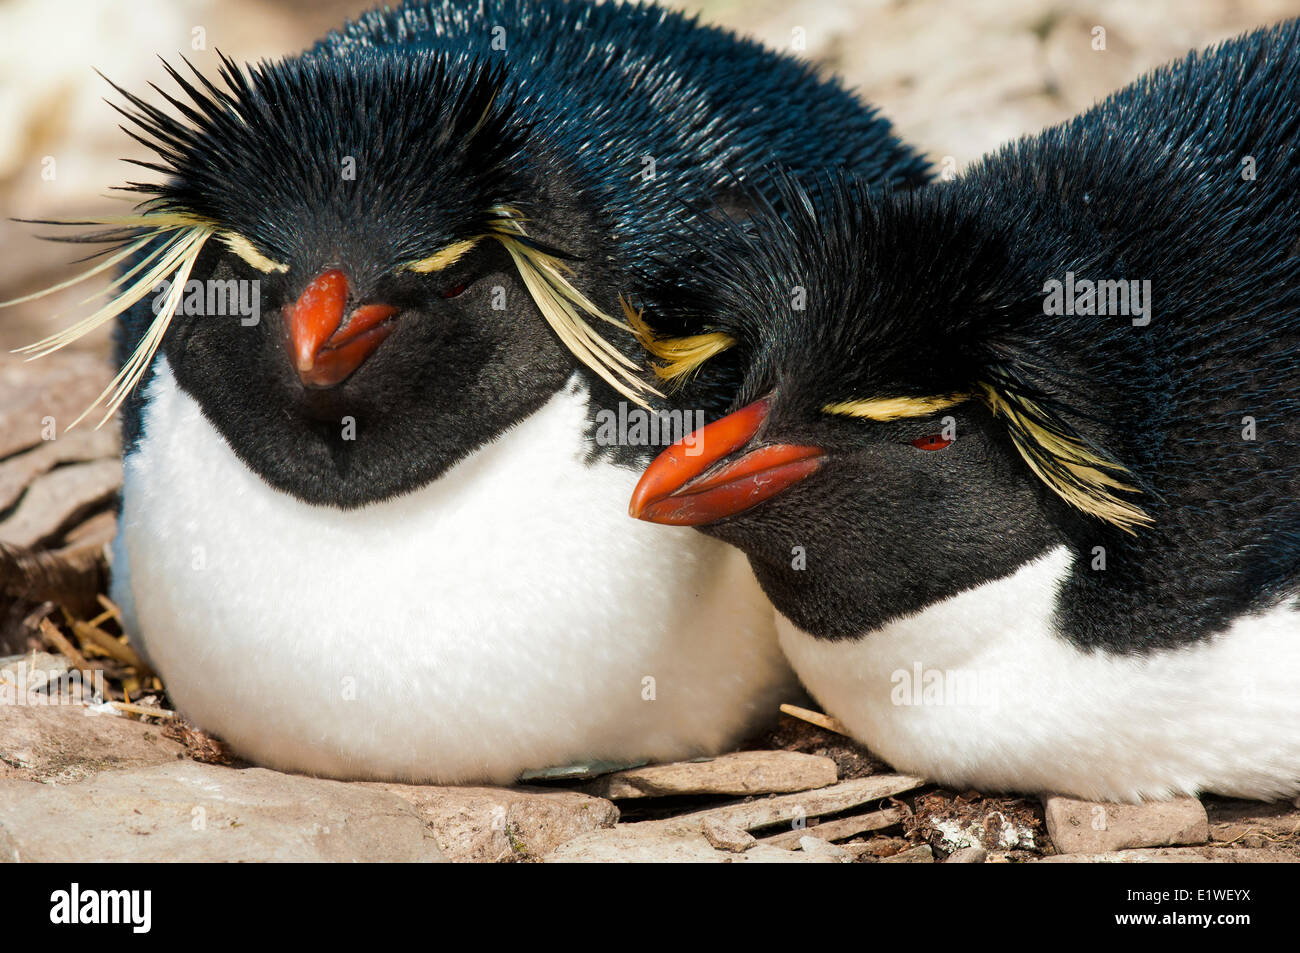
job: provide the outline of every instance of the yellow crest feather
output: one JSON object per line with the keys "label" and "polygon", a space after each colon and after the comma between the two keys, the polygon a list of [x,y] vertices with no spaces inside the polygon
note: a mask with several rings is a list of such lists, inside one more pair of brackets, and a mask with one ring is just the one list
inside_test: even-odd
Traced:
{"label": "yellow crest feather", "polygon": [[631,333],[632,329],[626,324],[606,314],[575,287],[566,275],[567,268],[559,259],[537,248],[530,243],[521,218],[516,210],[501,205],[492,210],[497,215],[491,236],[507,250],[530,294],[545,319],[571,353],[615,390],[640,406],[649,406],[644,394],[664,396],[638,375],[639,366],[596,332],[583,317],[585,313]]}
{"label": "yellow crest feather", "polygon": [[264,273],[283,273],[288,271],[288,265],[275,262],[264,255],[244,236],[231,232],[221,232],[220,237],[224,244],[235,254],[252,267]]}
{"label": "yellow crest feather", "polygon": [[[181,214],[144,212],[130,215],[99,218],[83,224],[140,229],[141,233],[97,265],[66,281],[19,298],[0,303],[1,308],[37,299],[76,285],[111,268],[135,254],[144,252],[142,259],[99,293],[81,302],[85,305],[105,292],[112,292],[107,303],[86,317],[40,341],[15,350],[33,360],[63,348],[127,311],[165,280],[171,280],[167,294],[137,348],[98,398],[66,429],[72,429],[97,407],[104,406],[105,412],[97,427],[106,423],[145,373],[182,299],[185,283],[206,241],[217,232],[206,220]],[[145,249],[155,242],[157,246],[145,253]]]}
{"label": "yellow crest feather", "polygon": [[945,396],[921,397],[896,397],[845,401],[826,405],[822,410],[829,414],[856,417],[882,422],[913,417],[926,416],[951,407],[968,400],[970,395],[956,394]]}
{"label": "yellow crest feather", "polygon": [[478,237],[450,244],[429,257],[411,263],[405,266],[405,270],[420,273],[434,273],[442,271],[449,267],[475,247],[479,241]]}
{"label": "yellow crest feather", "polygon": [[1065,501],[1079,509],[1132,534],[1135,527],[1151,525],[1154,521],[1144,510],[1119,496],[1116,492],[1135,493],[1140,491],[1119,477],[1128,473],[1126,468],[1097,454],[1078,438],[1060,426],[1048,413],[1027,397],[1005,393],[990,384],[980,384],[986,402],[995,416],[1004,418],[1017,449],[1032,471]]}
{"label": "yellow crest feather", "polygon": [[[109,216],[76,223],[139,230],[127,243],[94,266],[68,280],[0,304],[2,308],[23,303],[67,289],[115,267],[132,256],[144,252],[142,259],[82,304],[111,291],[108,302],[87,317],[37,343],[15,350],[33,360],[61,349],[125,312],[166,279],[171,279],[169,290],[138,347],[96,401],[69,428],[75,426],[99,405],[106,409],[98,427],[108,421],[146,372],[182,299],[186,281],[207,240],[215,235],[250,265],[265,272],[287,271],[287,266],[267,259],[243,236],[220,230],[213,222],[182,213],[144,211],[122,216]],[[498,206],[491,236],[505,246],[538,308],[567,348],[618,392],[645,407],[647,394],[661,396],[660,392],[638,376],[639,366],[593,330],[582,314],[595,316],[630,333],[632,328],[605,313],[572,285],[563,262],[529,244],[521,217],[511,208]],[[451,265],[477,243],[479,237],[451,245],[429,258],[408,267],[415,271],[438,271]]]}
{"label": "yellow crest feather", "polygon": [[[1134,533],[1134,527],[1150,525],[1153,519],[1140,508],[1116,493],[1137,493],[1137,489],[1119,477],[1128,472],[1124,467],[1099,455],[1028,397],[1004,392],[987,383],[980,383],[980,397],[996,417],[1003,417],[1015,446],[1033,473],[1066,502],[1129,533]],[[953,394],[929,397],[894,397],[851,400],[825,405],[823,412],[883,422],[937,413],[967,400],[971,395]]]}
{"label": "yellow crest feather", "polygon": [[629,325],[642,347],[662,363],[652,365],[657,376],[667,381],[679,381],[689,376],[706,362],[735,344],[735,339],[721,331],[680,337],[666,337],[657,335],[644,319],[641,311],[634,310],[629,302],[620,297],[620,301]]}

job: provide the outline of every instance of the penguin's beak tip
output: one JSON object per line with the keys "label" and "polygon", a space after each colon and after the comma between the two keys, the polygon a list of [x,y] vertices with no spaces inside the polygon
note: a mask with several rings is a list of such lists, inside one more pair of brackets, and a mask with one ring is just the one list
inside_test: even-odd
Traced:
{"label": "penguin's beak tip", "polygon": [[304,290],[296,303],[284,309],[290,359],[304,387],[328,389],[344,381],[366,361],[393,330],[392,320],[400,311],[397,307],[384,303],[363,304],[347,312],[349,288],[347,277],[338,269],[330,269],[318,276]]}
{"label": "penguin's beak tip", "polygon": [[825,452],[819,447],[787,444],[750,445],[766,421],[771,403],[764,398],[710,424],[665,449],[645,470],[630,499],[629,515],[640,520],[668,525],[704,525],[740,513],[782,492],[818,471],[825,459]]}

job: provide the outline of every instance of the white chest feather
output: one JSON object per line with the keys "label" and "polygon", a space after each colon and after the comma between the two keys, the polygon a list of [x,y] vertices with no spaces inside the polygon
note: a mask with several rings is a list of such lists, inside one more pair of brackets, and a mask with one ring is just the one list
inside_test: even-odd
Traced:
{"label": "white chest feather", "polygon": [[569,388],[512,431],[464,460],[432,485],[394,501],[350,512],[311,506],[272,489],[243,466],[163,363],[151,386],[144,440],[127,462],[115,591],[180,709],[253,760],[277,767],[328,775],[445,782],[511,780],[522,770],[585,760],[673,759],[721,750],[768,713],[791,683],[776,643],[771,610],[740,555],[694,532],[639,523],[625,514],[636,473],[581,460],[585,396]]}
{"label": "white chest feather", "polygon": [[1237,620],[1228,630],[1201,644],[1138,658],[1082,651],[1052,633],[1051,623],[1057,589],[1068,570],[1068,553],[1061,547],[1004,579],[988,583],[887,625],[857,641],[832,643],[813,639],[779,618],[782,647],[809,689],[851,731],[899,769],[923,774],[943,783],[986,790],[1053,791],[1089,798],[1130,800],[1204,791],[1262,799],[1300,792],[1300,615],[1289,605]]}

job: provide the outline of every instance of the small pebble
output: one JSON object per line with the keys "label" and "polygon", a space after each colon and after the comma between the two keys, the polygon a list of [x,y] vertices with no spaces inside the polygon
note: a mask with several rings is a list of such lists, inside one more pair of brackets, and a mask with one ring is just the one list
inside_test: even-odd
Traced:
{"label": "small pebble", "polygon": [[835,858],[843,862],[851,862],[856,856],[851,852],[829,842],[813,836],[803,836],[799,842],[800,848],[804,853],[821,855]]}
{"label": "small pebble", "polygon": [[928,844],[924,844],[882,859],[880,863],[932,863],[934,859],[932,848]]}
{"label": "small pebble", "polygon": [[757,844],[757,838],[740,828],[719,821],[713,818],[705,818],[701,823],[701,829],[706,839],[716,849],[739,853],[749,849]]}

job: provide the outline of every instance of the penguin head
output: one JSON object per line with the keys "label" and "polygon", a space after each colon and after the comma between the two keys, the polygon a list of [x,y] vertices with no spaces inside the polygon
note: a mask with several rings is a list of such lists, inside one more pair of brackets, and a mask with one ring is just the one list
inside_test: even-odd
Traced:
{"label": "penguin head", "polygon": [[[105,401],[111,414],[160,349],[177,379],[244,462],[271,484],[308,502],[352,508],[418,487],[540,406],[582,365],[628,395],[639,395],[643,385],[587,322],[604,312],[581,290],[614,286],[601,278],[597,236],[607,229],[547,138],[520,114],[520,98],[498,66],[466,56],[359,48],[342,55],[315,53],[245,70],[224,58],[219,81],[166,68],[181,91],[164,111],[125,91],[128,132],[157,154],[146,166],[166,180],[128,187],[144,199],[132,215],[102,221],[111,228],[93,237],[122,243],[112,257],[130,267],[95,324],[126,311],[140,342]],[[34,347],[41,354],[76,336],[70,331]]]}
{"label": "penguin head", "polygon": [[[744,225],[714,221],[676,272],[662,316],[640,315],[637,331],[669,381],[710,373],[741,379],[733,412],[669,448],[646,470],[631,502],[631,515],[654,522],[696,526],[745,550],[777,607],[816,633],[847,634],[864,630],[863,611],[900,615],[972,584],[971,572],[1002,575],[1077,528],[1123,534],[1146,523],[1126,472],[1105,450],[1116,437],[1099,405],[1082,412],[1075,402],[1084,398],[1065,363],[1053,366],[1053,355],[1071,352],[1070,341],[1041,327],[1042,304],[1009,231],[947,199],[943,188],[883,197],[859,180],[836,178],[805,189],[785,179],[774,202],[756,201],[757,213]],[[678,327],[704,328],[704,333],[673,337]]]}

